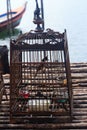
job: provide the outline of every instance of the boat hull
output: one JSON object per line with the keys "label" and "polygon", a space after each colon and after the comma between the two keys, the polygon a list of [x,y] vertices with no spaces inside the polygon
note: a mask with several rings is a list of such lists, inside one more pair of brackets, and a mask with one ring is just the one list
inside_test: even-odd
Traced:
{"label": "boat hull", "polygon": [[[1,22],[0,22],[0,32],[4,31],[8,29],[11,28],[12,29],[16,27],[20,24],[22,18],[25,11],[26,10],[26,3],[24,4],[25,5],[15,10],[14,10],[11,12],[12,14],[11,14],[11,18],[7,19],[7,14],[1,16],[6,17],[6,19]],[[15,13],[14,12],[15,12]],[[13,13],[14,13],[14,14]],[[0,18],[1,18],[1,17]]]}

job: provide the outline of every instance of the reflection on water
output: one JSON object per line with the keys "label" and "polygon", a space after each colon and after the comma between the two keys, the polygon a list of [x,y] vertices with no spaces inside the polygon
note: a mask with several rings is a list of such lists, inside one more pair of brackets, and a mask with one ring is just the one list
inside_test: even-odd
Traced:
{"label": "reflection on water", "polygon": [[0,40],[6,40],[6,38],[11,38],[11,37],[15,38],[18,37],[19,33],[20,35],[21,30],[19,29],[14,29],[12,33],[8,32],[8,30],[6,30],[0,33]]}

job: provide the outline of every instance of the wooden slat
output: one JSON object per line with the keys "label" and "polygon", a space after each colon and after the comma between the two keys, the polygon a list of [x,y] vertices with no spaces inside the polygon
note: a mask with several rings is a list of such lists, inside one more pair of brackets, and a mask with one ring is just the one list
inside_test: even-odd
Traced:
{"label": "wooden slat", "polygon": [[[8,128],[9,129],[39,129],[37,130],[42,129],[54,129],[52,130],[59,129],[77,129],[87,129],[87,63],[72,63],[71,66],[71,75],[73,80],[72,84],[73,94],[73,116],[71,120],[68,115],[54,116],[52,118],[50,114],[50,118],[43,116],[44,117],[36,116],[36,117],[32,115],[28,117],[24,117],[20,117],[20,123],[18,124],[11,124],[10,121],[10,111],[9,100],[5,99],[3,94],[3,99],[0,105],[0,129]],[[35,123],[32,121],[36,121],[36,120],[40,121],[42,118],[42,121],[45,120],[49,119],[51,118],[54,120],[49,123],[49,121],[44,123],[44,122],[40,122],[40,124],[35,122]],[[6,80],[10,81],[9,80],[9,76],[7,77],[6,75]],[[23,122],[22,118],[25,118],[25,122],[23,124]],[[6,82],[5,85],[5,87],[10,88],[8,83],[8,87],[6,86]],[[9,93],[8,93],[9,89],[6,91],[8,94],[8,95],[9,97]],[[30,122],[31,119],[31,123],[28,122]],[[32,123],[33,122],[33,125]]]}

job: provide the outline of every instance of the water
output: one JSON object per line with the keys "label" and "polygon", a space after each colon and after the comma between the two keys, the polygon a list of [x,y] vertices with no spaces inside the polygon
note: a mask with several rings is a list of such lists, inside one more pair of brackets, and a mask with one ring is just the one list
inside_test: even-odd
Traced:
{"label": "water", "polygon": [[[87,45],[87,0],[75,0],[77,1],[69,0],[43,0],[44,4],[44,8],[45,24],[45,28],[50,28],[56,31],[63,32],[65,28],[67,31],[68,43],[69,49],[70,61],[73,62],[87,62],[87,57],[86,59],[87,53],[87,49],[86,51]],[[33,21],[33,13],[35,9],[35,0],[28,0],[27,9],[22,19],[21,24],[16,28],[19,30],[21,29],[23,33],[30,31],[31,29],[35,29],[36,26],[34,25],[32,21]],[[12,0],[11,1],[12,8],[15,8],[20,6],[27,0],[20,0],[16,1]],[[0,5],[3,5],[1,6],[0,7],[0,13],[5,11],[6,9],[6,1],[0,0]],[[9,48],[9,38],[1,38],[0,40],[0,44],[2,45],[6,44]],[[40,0],[39,0],[39,4],[40,4]]]}

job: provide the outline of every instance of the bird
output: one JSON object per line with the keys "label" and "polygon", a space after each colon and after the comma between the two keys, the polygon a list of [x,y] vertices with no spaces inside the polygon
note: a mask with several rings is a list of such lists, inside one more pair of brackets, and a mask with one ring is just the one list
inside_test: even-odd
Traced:
{"label": "bird", "polygon": [[45,56],[41,61],[40,65],[38,66],[34,77],[36,77],[38,72],[38,71],[43,70],[44,66],[44,62],[47,61],[48,61],[48,56]]}
{"label": "bird", "polygon": [[45,56],[42,60],[42,62],[48,61],[48,56]]}

